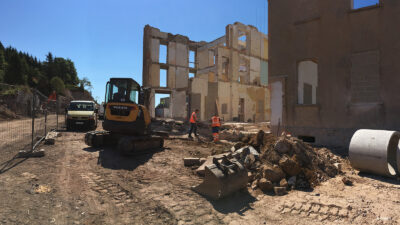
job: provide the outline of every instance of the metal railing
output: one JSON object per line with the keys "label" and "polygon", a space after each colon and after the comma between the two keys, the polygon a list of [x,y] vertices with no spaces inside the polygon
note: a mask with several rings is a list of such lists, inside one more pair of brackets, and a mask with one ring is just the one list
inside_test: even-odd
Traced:
{"label": "metal railing", "polygon": [[70,102],[64,97],[58,95],[56,100],[49,100],[49,98],[37,90],[30,88],[5,84],[0,83],[0,150],[33,150],[40,141],[43,140],[49,131],[59,129],[65,126],[65,113],[64,108]]}

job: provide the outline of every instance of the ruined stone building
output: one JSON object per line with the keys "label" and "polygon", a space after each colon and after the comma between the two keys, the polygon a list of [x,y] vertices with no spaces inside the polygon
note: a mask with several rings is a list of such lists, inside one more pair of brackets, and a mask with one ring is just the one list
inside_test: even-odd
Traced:
{"label": "ruined stone building", "polygon": [[[268,40],[266,35],[258,31],[256,27],[236,23],[226,26],[226,35],[210,42],[199,42],[191,41],[189,37],[162,32],[156,28],[146,25],[144,29],[143,62],[143,86],[151,91],[148,106],[153,117],[155,116],[155,96],[157,94],[170,94],[169,109],[163,111],[168,113],[169,118],[186,119],[192,110],[200,109],[200,120],[209,120],[217,112],[226,121],[268,121],[270,116],[268,80]],[[162,79],[167,80],[163,84]]]}
{"label": "ruined stone building", "polygon": [[400,33],[397,28],[400,21],[400,0],[384,0],[362,8],[358,8],[359,3],[355,0],[269,0],[269,34],[270,48],[269,79],[271,87],[271,122],[273,133],[285,129],[293,135],[318,144],[347,147],[354,132],[359,128],[400,130],[400,65],[398,61],[400,57]]}

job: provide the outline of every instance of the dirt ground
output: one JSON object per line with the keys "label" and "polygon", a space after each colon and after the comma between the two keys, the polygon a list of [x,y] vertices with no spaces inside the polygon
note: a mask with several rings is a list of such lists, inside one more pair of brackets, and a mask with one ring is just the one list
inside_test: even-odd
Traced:
{"label": "dirt ground", "polygon": [[[347,162],[343,165],[345,174],[329,180],[311,191],[291,191],[287,195],[279,197],[249,189],[240,192],[226,199],[212,202],[192,191],[189,187],[199,184],[201,180],[192,169],[183,166],[183,158],[193,156],[206,156],[224,146],[179,139],[165,140],[165,149],[143,155],[128,157],[122,157],[111,148],[101,149],[90,148],[83,142],[84,132],[62,132],[55,145],[40,147],[46,150],[46,156],[41,158],[13,159],[18,150],[2,150],[0,161],[0,224],[367,224],[397,224],[400,220],[396,210],[400,208],[400,184],[397,180],[361,174],[351,169]],[[345,186],[342,181],[342,176],[347,176],[354,181],[354,186]]]}

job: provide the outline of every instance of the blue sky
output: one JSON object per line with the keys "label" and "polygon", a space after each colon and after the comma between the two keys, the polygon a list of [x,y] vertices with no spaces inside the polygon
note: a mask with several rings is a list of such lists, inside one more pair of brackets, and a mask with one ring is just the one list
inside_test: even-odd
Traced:
{"label": "blue sky", "polygon": [[93,85],[93,95],[103,102],[105,82],[111,77],[132,77],[141,84],[142,80],[142,57],[143,29],[146,24],[159,28],[163,31],[185,35],[195,41],[210,41],[224,35],[226,25],[237,21],[255,26],[263,32],[267,34],[267,0],[253,0],[249,1],[229,0],[169,0],[116,0],[112,1],[108,0],[38,0],[34,1],[22,0],[0,0],[0,41],[6,46],[10,45],[22,51],[27,52],[43,61],[50,50],[55,56],[69,58],[75,62],[79,77],[88,77]]}
{"label": "blue sky", "polygon": [[354,0],[353,3],[354,3],[354,7],[355,9],[367,6],[374,5],[379,3],[379,0]]}

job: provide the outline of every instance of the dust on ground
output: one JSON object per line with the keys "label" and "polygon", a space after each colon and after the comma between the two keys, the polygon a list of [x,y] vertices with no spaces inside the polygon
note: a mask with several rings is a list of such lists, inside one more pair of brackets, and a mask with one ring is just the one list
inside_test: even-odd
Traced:
{"label": "dust on ground", "polygon": [[[226,146],[209,143],[179,139],[166,140],[164,149],[146,154],[132,157],[122,157],[111,148],[101,149],[90,148],[83,143],[84,132],[61,132],[61,137],[56,138],[56,144],[51,146],[42,146],[46,151],[46,156],[42,158],[12,159],[19,149],[2,151],[0,162],[0,224],[272,224],[363,224],[367,223],[380,224],[397,224],[400,220],[397,210],[400,209],[400,184],[397,180],[357,173],[351,168],[346,158],[341,158],[342,174],[323,182],[311,190],[294,190],[283,196],[266,195],[262,190],[249,188],[221,201],[210,201],[189,188],[202,182],[193,169],[184,167],[182,158],[187,157],[205,157]],[[341,180],[345,177],[352,181],[354,185],[348,186]]]}

